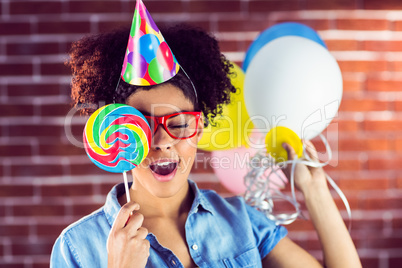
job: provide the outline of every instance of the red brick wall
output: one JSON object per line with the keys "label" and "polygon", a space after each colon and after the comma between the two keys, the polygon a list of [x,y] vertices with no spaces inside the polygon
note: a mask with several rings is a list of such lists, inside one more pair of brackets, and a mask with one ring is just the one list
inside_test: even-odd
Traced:
{"label": "red brick wall", "polygon": [[[80,139],[85,118],[66,119],[69,112],[69,72],[63,64],[71,42],[88,33],[95,33],[131,23],[135,0],[85,1],[72,0],[56,1],[2,0],[0,6],[0,255],[0,267],[48,267],[50,253],[53,242],[64,227],[103,204],[106,194],[111,186],[121,181],[121,176],[106,174],[90,163],[82,148],[73,144]],[[172,21],[186,21],[214,32],[221,42],[222,49],[230,59],[240,64],[249,45],[259,32],[276,23],[286,21],[301,22],[317,30],[340,65],[344,80],[344,95],[337,122],[338,133],[336,156],[339,164],[335,167],[330,167],[328,171],[348,197],[353,211],[353,237],[365,267],[402,267],[402,261],[402,73],[402,10],[402,0],[269,0],[215,1],[193,0],[160,1],[144,0],[145,4],[157,23]],[[291,237],[315,255],[319,254],[317,241],[309,223],[299,220],[289,227]],[[230,194],[219,184],[211,169],[194,169],[193,177],[201,186],[215,189],[224,195]],[[339,199],[335,196],[344,215],[345,211]]]}

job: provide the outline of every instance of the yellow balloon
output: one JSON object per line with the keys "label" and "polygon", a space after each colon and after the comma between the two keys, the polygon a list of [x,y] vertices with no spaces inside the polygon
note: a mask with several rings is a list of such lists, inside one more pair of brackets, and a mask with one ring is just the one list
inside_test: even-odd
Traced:
{"label": "yellow balloon", "polygon": [[289,160],[288,159],[287,151],[283,148],[282,143],[286,143],[294,149],[296,154],[298,158],[301,158],[303,151],[303,145],[301,140],[295,132],[288,128],[283,126],[279,126],[271,129],[267,134],[265,140],[267,151],[276,161],[277,163]]}
{"label": "yellow balloon", "polygon": [[232,62],[233,68],[229,71],[234,74],[230,76],[233,86],[238,90],[230,95],[231,101],[230,103],[222,107],[222,116],[218,115],[215,119],[216,126],[211,125],[204,129],[203,135],[198,145],[199,149],[207,151],[224,150],[236,148],[243,146],[247,146],[248,137],[252,130],[253,126],[246,109],[244,98],[244,93],[243,88],[245,77],[243,70],[239,66]]}

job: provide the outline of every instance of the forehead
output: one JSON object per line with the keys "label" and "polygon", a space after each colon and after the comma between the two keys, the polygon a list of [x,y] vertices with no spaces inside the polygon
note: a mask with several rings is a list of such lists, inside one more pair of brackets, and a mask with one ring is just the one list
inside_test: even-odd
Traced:
{"label": "forehead", "polygon": [[194,111],[194,106],[190,100],[186,98],[182,90],[174,85],[168,84],[164,84],[152,88],[148,90],[139,89],[131,95],[129,97],[126,102],[129,105],[135,108],[144,113],[157,116],[160,116],[182,111]]}

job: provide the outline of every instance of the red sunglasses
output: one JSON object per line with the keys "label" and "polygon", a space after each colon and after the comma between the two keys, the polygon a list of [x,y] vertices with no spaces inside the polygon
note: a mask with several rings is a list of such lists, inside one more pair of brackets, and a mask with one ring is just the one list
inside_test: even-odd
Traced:
{"label": "red sunglasses", "polygon": [[185,139],[193,137],[197,132],[199,121],[201,117],[201,112],[179,112],[168,115],[164,116],[150,116],[144,115],[150,125],[153,135],[155,135],[159,125],[162,125],[163,127],[169,135],[171,137],[175,139]]}

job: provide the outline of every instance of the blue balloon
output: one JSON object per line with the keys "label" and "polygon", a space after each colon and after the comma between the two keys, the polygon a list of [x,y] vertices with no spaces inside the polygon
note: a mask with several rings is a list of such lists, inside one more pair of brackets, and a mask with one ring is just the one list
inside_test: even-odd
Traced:
{"label": "blue balloon", "polygon": [[325,44],[316,31],[309,27],[301,23],[289,22],[284,23],[280,23],[268,28],[259,35],[252,43],[248,49],[246,53],[245,59],[242,66],[244,71],[246,71],[251,61],[257,52],[265,45],[269,42],[277,38],[285,36],[298,36],[306,38],[316,42],[321,45],[325,48],[327,48]]}

